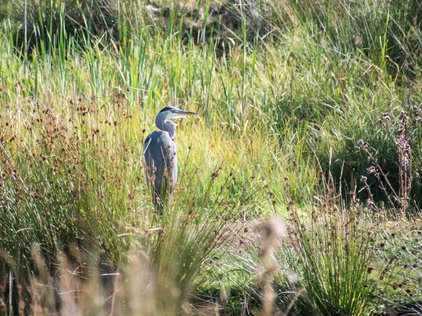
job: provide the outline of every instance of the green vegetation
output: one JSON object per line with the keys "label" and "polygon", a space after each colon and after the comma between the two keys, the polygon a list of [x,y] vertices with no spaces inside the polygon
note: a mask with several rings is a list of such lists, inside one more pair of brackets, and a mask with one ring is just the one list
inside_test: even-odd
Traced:
{"label": "green vegetation", "polygon": [[[0,314],[26,313],[43,315],[50,312],[127,315],[224,314],[239,315],[282,313],[296,315],[365,315],[393,310],[411,310],[422,313],[421,261],[422,245],[422,180],[422,5],[416,0],[392,1],[252,1],[112,1],[27,1],[5,1],[0,8]],[[145,179],[142,152],[144,138],[154,129],[154,115],[167,103],[201,113],[199,118],[180,123],[177,136],[180,177],[171,204],[162,217],[155,214]]]}

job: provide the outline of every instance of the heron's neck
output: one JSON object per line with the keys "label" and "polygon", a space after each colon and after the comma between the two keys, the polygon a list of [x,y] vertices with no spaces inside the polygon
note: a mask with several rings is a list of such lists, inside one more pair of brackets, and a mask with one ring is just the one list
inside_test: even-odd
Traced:
{"label": "heron's neck", "polygon": [[157,116],[156,121],[156,125],[160,130],[168,132],[170,137],[173,138],[174,138],[176,131],[176,125],[172,122],[169,120],[164,119],[160,119],[159,116]]}

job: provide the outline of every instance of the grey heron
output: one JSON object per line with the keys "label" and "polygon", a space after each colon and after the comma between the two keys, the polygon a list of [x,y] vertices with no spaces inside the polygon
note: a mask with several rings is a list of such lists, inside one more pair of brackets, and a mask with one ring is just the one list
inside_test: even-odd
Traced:
{"label": "grey heron", "polygon": [[198,114],[193,112],[182,110],[172,106],[166,106],[156,115],[155,123],[159,130],[153,132],[146,137],[144,144],[144,153],[146,171],[147,183],[151,189],[153,202],[155,209],[161,214],[162,210],[173,190],[177,180],[177,167],[176,144],[174,140],[177,125],[171,120]]}

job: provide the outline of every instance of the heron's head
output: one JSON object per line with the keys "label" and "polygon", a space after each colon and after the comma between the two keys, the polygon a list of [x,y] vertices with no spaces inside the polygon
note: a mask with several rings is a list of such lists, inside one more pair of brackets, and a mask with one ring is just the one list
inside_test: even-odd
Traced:
{"label": "heron's head", "polygon": [[196,115],[199,113],[187,111],[185,110],[179,109],[173,106],[166,106],[158,113],[157,117],[159,116],[163,118],[164,120],[175,119],[183,118],[189,116]]}
{"label": "heron's head", "polygon": [[179,109],[173,106],[166,106],[158,113],[155,121],[158,128],[162,130],[167,131],[170,133],[171,137],[173,137],[175,133],[176,124],[171,121],[173,119],[178,119],[194,115],[197,115],[198,113]]}

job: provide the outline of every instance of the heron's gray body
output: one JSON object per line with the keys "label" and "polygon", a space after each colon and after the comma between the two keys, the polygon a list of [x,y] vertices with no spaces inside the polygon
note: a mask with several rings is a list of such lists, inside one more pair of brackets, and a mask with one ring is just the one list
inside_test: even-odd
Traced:
{"label": "heron's gray body", "polygon": [[174,140],[176,130],[176,126],[170,119],[174,119],[197,113],[181,110],[171,106],[167,106],[160,111],[155,120],[156,126],[161,130],[152,132],[146,139],[144,143],[144,154],[146,169],[147,184],[152,187],[153,203],[156,209],[161,213],[162,209],[166,204],[168,199],[173,191],[177,180],[177,167],[176,144]]}
{"label": "heron's gray body", "polygon": [[167,131],[153,131],[146,139],[144,143],[144,155],[147,168],[147,183],[153,186],[153,200],[155,206],[165,201],[158,200],[172,193],[177,180],[177,166],[176,145],[175,143]]}

